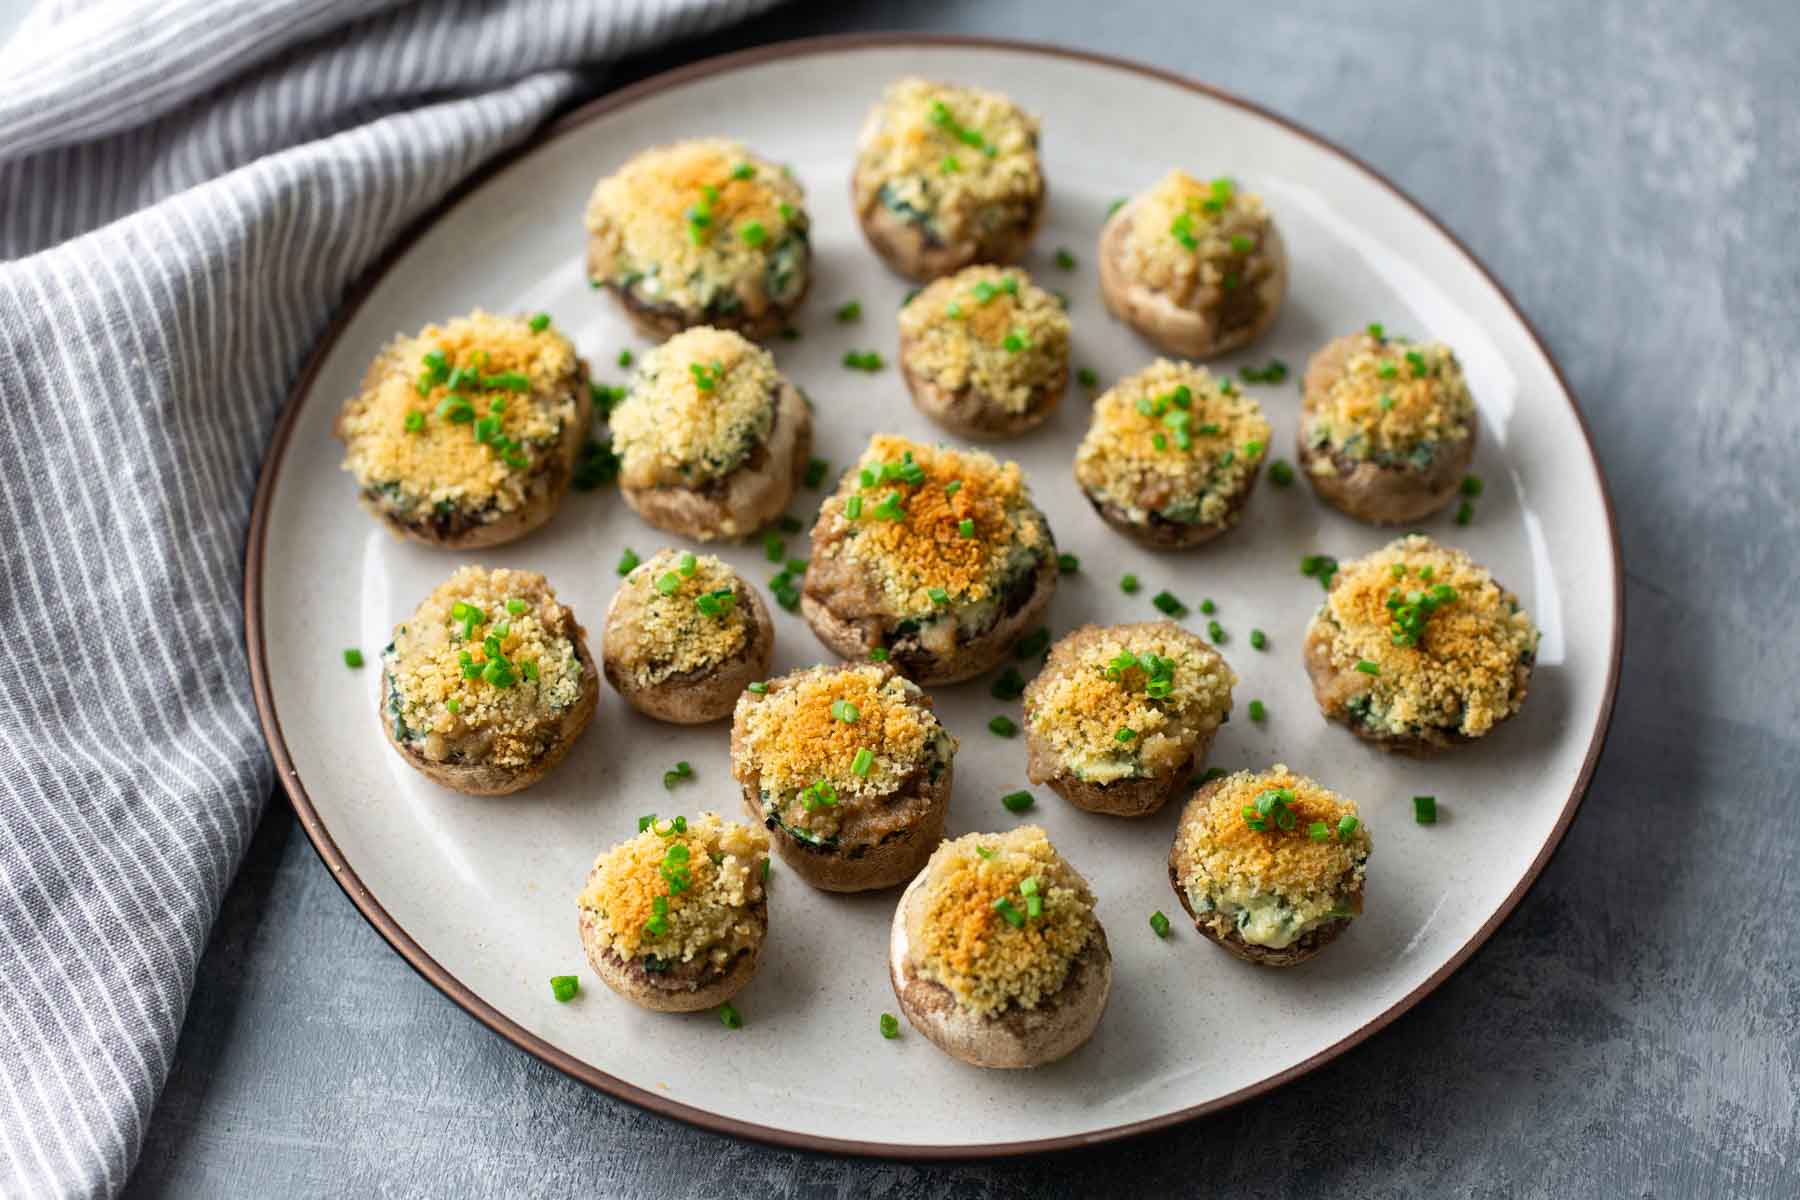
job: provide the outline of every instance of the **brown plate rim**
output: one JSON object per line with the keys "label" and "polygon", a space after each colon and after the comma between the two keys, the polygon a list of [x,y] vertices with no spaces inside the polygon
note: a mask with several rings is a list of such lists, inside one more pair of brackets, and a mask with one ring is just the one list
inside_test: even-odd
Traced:
{"label": "brown plate rim", "polygon": [[[1105,1143],[1165,1128],[1242,1103],[1298,1078],[1349,1051],[1405,1013],[1468,961],[1518,905],[1560,844],[1590,784],[1614,714],[1624,638],[1624,575],[1615,510],[1590,429],[1563,371],[1513,297],[1459,237],[1396,184],[1357,156],[1290,118],[1224,90],[1145,63],[1081,49],[1014,39],[900,32],[820,36],[775,43],[704,59],[625,86],[560,117],[465,181],[410,226],[353,287],[290,392],[260,472],[245,551],[244,620],[255,705],[282,785],[316,851],[358,911],[410,966],[475,1019],[525,1052],[603,1093],[711,1131],[805,1151],[916,1160],[952,1160],[1035,1154]],[[1614,633],[1602,706],[1578,778],[1553,829],[1512,892],[1461,949],[1414,989],[1349,1035],[1281,1072],[1202,1104],[1084,1134],[979,1145],[918,1145],[816,1136],[730,1118],[658,1095],[586,1064],[507,1018],[430,956],[383,907],[349,865],[316,811],[289,755],[269,683],[263,621],[263,573],[271,499],[300,408],[327,354],[376,286],[407,248],[468,194],[523,157],[577,127],[667,89],[716,74],[772,61],[869,49],[911,46],[985,49],[1074,60],[1179,86],[1251,113],[1301,136],[1357,167],[1450,240],[1496,292],[1528,334],[1569,398],[1599,483],[1612,553]]]}

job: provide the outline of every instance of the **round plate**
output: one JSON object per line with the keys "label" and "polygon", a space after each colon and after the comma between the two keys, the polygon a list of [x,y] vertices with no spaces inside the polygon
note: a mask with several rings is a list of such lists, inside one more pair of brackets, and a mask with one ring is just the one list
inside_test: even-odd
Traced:
{"label": "round plate", "polygon": [[[396,252],[338,320],[291,397],[261,481],[248,552],[247,623],[256,697],[281,776],[309,836],[355,904],[409,962],[483,1023],[542,1059],[607,1092],[711,1128],[808,1148],[917,1156],[994,1155],[1092,1142],[1170,1123],[1256,1094],[1328,1060],[1392,1020],[1466,960],[1519,900],[1562,836],[1590,776],[1611,707],[1620,635],[1620,569],[1605,489],[1573,399],[1526,322],[1478,263],[1413,202],[1339,149],[1242,101],[1153,70],[1073,52],[1013,44],[911,37],[829,39],[731,55],[636,85],[578,112],[443,208]],[[1073,385],[1048,426],[997,449],[1022,463],[1062,547],[1082,562],[1056,594],[1050,627],[1151,618],[1156,591],[1215,600],[1241,687],[1210,762],[1234,768],[1283,761],[1358,799],[1374,837],[1364,916],[1316,962],[1286,972],[1234,961],[1179,920],[1165,941],[1149,929],[1153,910],[1182,916],[1163,866],[1180,804],[1136,823],[1076,812],[1045,788],[1024,818],[1003,810],[998,797],[1024,785],[1024,742],[990,735],[987,719],[1019,707],[990,698],[987,680],[936,691],[940,714],[960,739],[951,834],[1039,822],[1094,886],[1117,961],[1112,1001],[1094,1041],[1065,1061],[1033,1072],[983,1072],[952,1062],[912,1031],[883,1041],[877,1017],[896,1008],[883,960],[895,892],[850,897],[815,893],[776,866],[765,962],[738,1002],[746,1024],[731,1032],[713,1015],[658,1016],[618,1000],[584,968],[574,899],[596,854],[633,833],[640,813],[741,812],[723,724],[684,730],[638,718],[608,689],[594,722],[561,768],[529,792],[495,801],[434,787],[390,752],[377,725],[376,670],[347,671],[340,652],[359,645],[373,664],[396,622],[466,557],[396,541],[360,509],[328,426],[371,358],[393,334],[472,309],[551,312],[609,382],[621,348],[644,346],[583,276],[581,214],[592,183],[641,147],[695,135],[728,134],[793,167],[809,194],[818,264],[800,341],[772,343],[780,367],[816,401],[821,455],[839,472],[877,430],[936,440],[893,369],[896,311],[912,285],[885,272],[857,233],[846,197],[858,121],[889,79],[909,72],[999,89],[1040,115],[1051,200],[1027,269],[1070,297],[1077,360],[1110,383],[1155,355],[1104,313],[1097,295],[1093,245],[1109,203],[1180,164],[1203,176],[1227,172],[1268,199],[1293,256],[1290,299],[1269,337],[1216,369],[1282,358],[1294,368],[1283,386],[1253,386],[1275,428],[1275,453],[1292,457],[1301,364],[1327,338],[1380,319],[1393,331],[1447,340],[1463,360],[1484,421],[1476,468],[1488,484],[1466,529],[1440,515],[1426,530],[1491,566],[1520,595],[1544,632],[1530,700],[1521,716],[1481,743],[1427,763],[1382,756],[1319,718],[1301,664],[1302,631],[1321,593],[1296,567],[1305,553],[1353,557],[1393,536],[1325,510],[1302,484],[1279,490],[1263,479],[1240,529],[1198,552],[1156,557],[1108,532],[1071,484],[1072,451],[1088,420],[1089,397]],[[608,492],[571,495],[546,531],[478,559],[544,571],[596,640],[625,546],[645,555],[667,542]],[[778,672],[828,657],[802,622],[776,610]],[[757,582],[774,571],[755,542],[721,552]],[[871,375],[839,365],[848,349],[879,349],[891,365]],[[548,977],[579,971],[585,987],[573,1003],[554,1003]],[[1439,798],[1438,825],[1412,822],[1413,794]],[[660,777],[679,758],[696,773],[671,794]],[[809,522],[823,491],[802,491],[789,511]],[[838,324],[834,309],[860,299],[861,322]],[[1269,707],[1261,724],[1244,717],[1252,697]],[[1053,265],[1063,245],[1079,260],[1072,272]],[[1135,597],[1119,590],[1125,571],[1144,581]],[[1266,652],[1249,648],[1251,627],[1268,632]]]}

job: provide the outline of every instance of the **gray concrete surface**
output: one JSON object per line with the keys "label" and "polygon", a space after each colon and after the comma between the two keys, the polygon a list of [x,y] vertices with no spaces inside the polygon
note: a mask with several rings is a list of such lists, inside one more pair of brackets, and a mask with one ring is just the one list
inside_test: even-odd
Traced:
{"label": "gray concrete surface", "polygon": [[1142,1],[821,5],[784,12],[634,71],[748,43],[852,27],[969,30],[1054,40],[1130,55],[1225,85],[1307,123],[1368,159],[1442,216],[1495,270],[1545,336],[1582,399],[1617,499],[1630,582],[1628,647],[1616,723],[1592,792],[1562,851],[1515,916],[1465,970],[1386,1033],[1295,1085],[1223,1116],[1124,1145],[1036,1161],[945,1168],[847,1161],[771,1150],[691,1130],[585,1090],[485,1032],[401,964],[331,882],[283,804],[272,805],[206,956],[176,1064],[129,1192],[135,1196],[488,1195],[1014,1197],[1083,1194],[1771,1197],[1800,1195],[1800,787],[1800,644],[1787,622],[1800,600],[1800,169],[1800,11],[1789,0],[1431,3],[1312,0],[1229,9]]}

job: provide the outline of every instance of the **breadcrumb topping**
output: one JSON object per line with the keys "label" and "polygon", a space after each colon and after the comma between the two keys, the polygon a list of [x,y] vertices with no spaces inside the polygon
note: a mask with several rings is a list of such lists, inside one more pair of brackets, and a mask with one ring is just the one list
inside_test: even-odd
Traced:
{"label": "breadcrumb topping", "polygon": [[801,185],[783,168],[758,157],[737,141],[703,138],[642,151],[597,185],[588,203],[584,221],[599,250],[590,252],[590,267],[602,281],[630,290],[650,304],[719,313],[738,303],[784,302],[799,298],[807,266],[806,240],[809,226]]}
{"label": "breadcrumb topping", "polygon": [[[668,963],[703,960],[721,966],[741,951],[760,943],[766,924],[752,916],[752,908],[763,899],[762,865],[768,858],[768,837],[762,829],[724,820],[706,811],[677,831],[672,821],[658,822],[599,856],[577,903],[593,919],[604,940],[619,957],[629,962],[643,953]],[[687,871],[687,886],[675,891],[667,871],[671,849],[680,846],[687,852],[678,865]],[[660,899],[667,908],[659,915],[666,926],[660,934],[652,928]]]}
{"label": "breadcrumb topping", "polygon": [[1216,730],[1230,712],[1235,673],[1202,638],[1168,621],[1159,621],[1109,627],[1083,626],[1054,645],[1045,668],[1025,692],[1026,725],[1069,772],[1082,779],[1099,783],[1153,776],[1178,769],[1191,758],[1200,739]]}
{"label": "breadcrumb topping", "polygon": [[783,381],[769,353],[735,332],[703,326],[681,332],[645,355],[624,399],[609,416],[614,448],[621,460],[620,481],[626,487],[697,486],[728,475],[769,438]]}
{"label": "breadcrumb topping", "polygon": [[889,85],[860,135],[853,185],[858,210],[866,214],[881,205],[905,219],[926,224],[942,242],[982,241],[989,231],[1029,220],[1045,190],[1037,150],[1038,121],[998,93],[905,77]]}
{"label": "breadcrumb topping", "polygon": [[[1329,593],[1313,621],[1328,634],[1331,665],[1344,672],[1356,671],[1358,662],[1373,662],[1378,673],[1358,672],[1353,678],[1366,681],[1363,692],[1349,704],[1368,723],[1400,734],[1426,727],[1449,729],[1477,738],[1520,709],[1524,699],[1517,672],[1534,655],[1539,634],[1514,594],[1501,588],[1486,569],[1458,550],[1445,547],[1422,535],[1408,535],[1363,558],[1341,564]],[[1394,605],[1430,603],[1437,588],[1450,588],[1454,594],[1424,612],[1416,645],[1401,644]]]}
{"label": "breadcrumb topping", "polygon": [[[844,474],[836,493],[823,504],[813,538],[815,556],[841,557],[869,571],[898,615],[932,615],[997,598],[997,588],[1024,565],[1035,564],[1055,549],[1045,518],[1033,503],[1017,462],[1000,463],[987,453],[929,446],[892,434],[876,434],[857,464]],[[891,473],[909,462],[917,468],[913,482]],[[962,521],[972,521],[971,536],[962,535]],[[852,518],[846,509],[853,499],[859,512]]]}
{"label": "breadcrumb topping", "polygon": [[[1198,815],[1185,817],[1176,838],[1176,856],[1182,885],[1196,914],[1223,936],[1235,930],[1254,944],[1282,947],[1329,920],[1353,916],[1361,910],[1361,889],[1372,840],[1355,803],[1278,763],[1265,772],[1242,771],[1222,779]],[[1255,829],[1244,813],[1265,793],[1280,790],[1294,819],[1287,829],[1271,818]],[[1340,832],[1345,817],[1357,819],[1350,833]],[[1316,835],[1314,825],[1324,825],[1325,837]]]}
{"label": "breadcrumb topping", "polygon": [[[666,548],[634,568],[624,581],[613,619],[627,622],[628,637],[612,644],[614,661],[641,686],[654,686],[676,676],[715,668],[742,653],[752,637],[752,616],[747,583],[718,557]],[[685,574],[682,567],[685,561],[692,560]]]}
{"label": "breadcrumb topping", "polygon": [[899,326],[907,365],[914,373],[947,392],[958,393],[968,389],[1008,412],[1024,413],[1042,402],[1042,390],[1057,385],[1067,374],[1071,324],[1061,304],[1054,296],[1033,284],[1022,270],[974,265],[930,284],[900,311]]}
{"label": "breadcrumb topping", "polygon": [[1124,250],[1126,271],[1130,278],[1188,308],[1203,291],[1214,293],[1256,287],[1274,270],[1273,259],[1262,250],[1271,230],[1271,216],[1260,196],[1241,190],[1229,179],[1202,181],[1177,168],[1132,203],[1128,215],[1131,223]]}
{"label": "breadcrumb topping", "polygon": [[[740,782],[755,781],[767,803],[773,803],[783,824],[822,839],[831,837],[867,803],[893,795],[954,752],[957,740],[943,730],[922,690],[883,663],[841,667],[814,667],[771,681],[762,695],[746,691],[738,700],[734,731],[741,751],[732,766]],[[829,788],[813,790],[809,799],[801,794],[823,782]]]}
{"label": "breadcrumb topping", "polygon": [[1151,514],[1182,523],[1215,524],[1229,519],[1235,501],[1251,484],[1267,452],[1271,429],[1257,400],[1236,390],[1229,380],[1215,380],[1207,369],[1160,358],[1149,367],[1118,382],[1095,402],[1090,427],[1076,451],[1075,478],[1091,497],[1123,510],[1132,522],[1147,523]]}
{"label": "breadcrumb topping", "polygon": [[[440,504],[471,512],[488,508],[510,513],[524,505],[567,424],[577,419],[580,363],[573,343],[552,326],[534,332],[525,318],[476,313],[425,327],[417,336],[399,336],[382,350],[361,392],[344,403],[337,428],[347,447],[343,468],[387,510],[404,517],[426,514]],[[495,437],[478,441],[476,421],[516,445],[509,449]],[[468,402],[465,420],[453,420],[443,409],[459,409],[458,399]],[[433,372],[426,356],[441,355],[445,369]]]}
{"label": "breadcrumb topping", "polygon": [[[1438,443],[1467,441],[1472,432],[1476,406],[1452,349],[1439,342],[1415,343],[1393,335],[1382,339],[1365,332],[1348,336],[1349,352],[1342,369],[1323,390],[1308,390],[1301,434],[1307,445],[1355,460],[1427,467]],[[1338,470],[1329,455],[1315,457],[1310,468],[1316,474],[1333,474]]]}
{"label": "breadcrumb topping", "polygon": [[[1094,895],[1083,878],[1059,855],[1042,828],[1029,824],[1001,834],[970,834],[941,844],[926,866],[922,894],[907,921],[908,953],[916,975],[946,987],[963,1007],[982,1016],[996,1016],[1010,1007],[1033,1009],[1062,989],[1072,965],[1097,934]],[[1029,897],[1020,888],[1032,880],[1042,908],[1038,916],[1027,916]],[[1016,927],[994,904],[1001,899],[1024,920]]]}
{"label": "breadcrumb topping", "polygon": [[[432,592],[397,630],[383,657],[387,686],[386,715],[394,724],[396,740],[413,744],[429,759],[516,768],[528,766],[556,743],[562,714],[581,697],[585,672],[575,649],[576,626],[541,573],[464,565]],[[491,683],[485,673],[497,645],[512,681]],[[456,616],[460,604],[479,611],[473,624]]]}

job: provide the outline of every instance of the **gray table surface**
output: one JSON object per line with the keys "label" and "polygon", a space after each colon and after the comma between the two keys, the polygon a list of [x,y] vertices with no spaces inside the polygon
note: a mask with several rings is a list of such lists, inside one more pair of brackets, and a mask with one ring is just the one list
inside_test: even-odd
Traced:
{"label": "gray table surface", "polygon": [[1283,1194],[1790,1196],[1800,1194],[1800,816],[1797,793],[1800,644],[1785,621],[1800,597],[1800,184],[1800,11],[1788,0],[1697,5],[1666,0],[1435,2],[1299,0],[1242,11],[1172,2],[943,2],[804,6],[629,68],[631,75],[743,45],[832,30],[903,27],[1027,36],[1132,56],[1240,91],[1352,148],[1437,213],[1495,270],[1542,333],[1582,401],[1617,501],[1628,576],[1629,635],[1616,721],[1591,792],[1559,855],[1511,920],[1465,969],[1383,1034],[1296,1084],[1215,1118],[1117,1146],[1030,1161],[949,1167],[860,1162],[778,1151],[697,1131],[586,1090],[488,1033],[404,966],[336,888],[282,802],[272,803],[203,961],[179,1054],[128,1192],[138,1196],[726,1194],[988,1197],[1119,1190]]}

